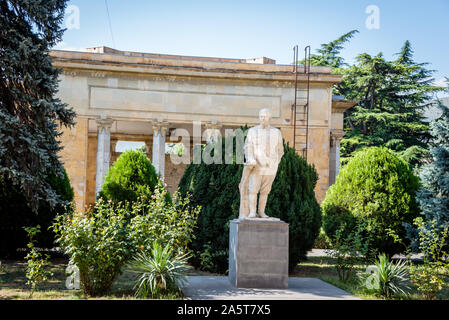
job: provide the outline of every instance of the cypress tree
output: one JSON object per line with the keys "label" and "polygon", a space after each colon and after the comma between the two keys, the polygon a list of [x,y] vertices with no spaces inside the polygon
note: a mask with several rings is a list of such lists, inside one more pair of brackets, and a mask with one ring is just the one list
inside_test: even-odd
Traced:
{"label": "cypress tree", "polygon": [[75,113],[56,97],[59,71],[53,68],[49,51],[61,38],[64,30],[60,26],[64,16],[66,0],[1,0],[0,5],[0,166],[0,176],[20,187],[31,207],[36,212],[41,199],[53,207],[63,202],[45,178],[54,173],[63,178],[63,168],[57,154],[62,148],[58,140],[59,134],[58,125],[70,127],[74,124]]}

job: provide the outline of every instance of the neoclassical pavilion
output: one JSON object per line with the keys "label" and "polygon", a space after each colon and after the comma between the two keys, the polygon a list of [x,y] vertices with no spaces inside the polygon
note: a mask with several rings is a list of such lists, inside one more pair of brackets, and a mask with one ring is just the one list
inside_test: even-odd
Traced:
{"label": "neoclassical pavilion", "polygon": [[[109,167],[119,155],[116,146],[119,141],[131,141],[145,143],[147,155],[171,191],[175,190],[187,164],[175,164],[166,153],[166,143],[186,140],[170,140],[176,129],[182,129],[190,135],[190,149],[194,144],[203,143],[211,136],[210,132],[224,134],[245,124],[252,126],[258,124],[258,113],[261,108],[270,108],[272,112],[272,125],[280,129],[284,139],[292,145],[295,134],[293,126],[295,117],[292,105],[295,99],[295,76],[290,65],[280,65],[270,58],[238,59],[181,56],[120,51],[105,47],[94,47],[85,52],[76,52],[55,50],[51,52],[54,66],[64,69],[60,76],[59,97],[77,112],[76,126],[69,130],[64,129],[61,138],[64,147],[61,156],[74,189],[77,208],[81,210],[95,201],[96,192],[101,189],[104,177]],[[339,170],[339,144],[343,134],[343,112],[354,105],[355,101],[346,101],[332,96],[332,85],[341,81],[341,76],[331,73],[331,67],[311,67],[309,77],[309,114],[307,123],[297,122],[297,129],[307,133],[307,161],[314,164],[320,178],[315,190],[318,201],[322,200],[329,185],[333,183]],[[299,154],[304,152],[305,142],[297,139],[295,145]],[[306,73],[299,73],[296,82],[303,86],[307,80]]]}

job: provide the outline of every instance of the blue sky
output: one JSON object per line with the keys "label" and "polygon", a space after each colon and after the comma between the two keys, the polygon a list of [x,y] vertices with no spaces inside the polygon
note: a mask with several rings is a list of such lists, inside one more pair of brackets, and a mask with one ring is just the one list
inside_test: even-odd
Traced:
{"label": "blue sky", "polygon": [[[79,9],[79,28],[71,28],[66,31],[58,49],[77,50],[84,48],[104,45],[121,50],[186,55],[237,58],[250,58],[264,56],[274,59],[281,64],[292,63],[292,47],[297,43],[301,48],[310,44],[313,52],[322,43],[328,42],[353,29],[361,31],[346,46],[342,53],[347,62],[352,62],[357,55],[364,52],[374,55],[381,51],[388,58],[393,58],[406,40],[411,41],[417,62],[430,62],[430,68],[436,70],[434,77],[442,85],[444,77],[449,77],[449,0],[368,0],[340,0],[290,1],[286,0],[270,1],[233,1],[177,1],[107,0],[110,19],[109,23],[105,0],[73,0],[68,3]],[[379,29],[367,29],[366,20],[372,14],[365,11],[372,4],[379,9]],[[73,13],[66,15],[66,22],[76,27]]]}

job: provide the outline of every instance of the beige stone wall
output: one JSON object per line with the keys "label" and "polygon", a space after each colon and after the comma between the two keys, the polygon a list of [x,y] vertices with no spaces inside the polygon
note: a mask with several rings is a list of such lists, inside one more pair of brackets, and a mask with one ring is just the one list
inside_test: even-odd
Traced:
{"label": "beige stone wall", "polygon": [[167,190],[172,194],[176,191],[177,191],[179,183],[184,173],[187,166],[187,165],[182,163],[180,164],[174,164],[170,159],[170,155],[166,154],[165,165],[165,180],[164,182],[167,186]]}
{"label": "beige stone wall", "polygon": [[77,118],[77,124],[71,129],[61,128],[62,133],[61,140],[60,140],[64,148],[60,153],[61,158],[70,180],[72,186],[74,190],[74,199],[77,210],[83,210],[86,203],[86,169],[91,165],[87,158],[88,140],[87,142],[88,132],[88,119]]}

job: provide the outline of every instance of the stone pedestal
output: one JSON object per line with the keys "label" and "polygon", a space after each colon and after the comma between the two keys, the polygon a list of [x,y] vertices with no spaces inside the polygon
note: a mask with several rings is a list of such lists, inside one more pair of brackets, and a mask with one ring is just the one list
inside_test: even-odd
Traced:
{"label": "stone pedestal", "polygon": [[288,288],[288,235],[289,231],[287,223],[273,218],[269,219],[255,218],[253,219],[235,219],[230,222],[229,253],[229,273],[228,278],[232,285],[238,288]]}

